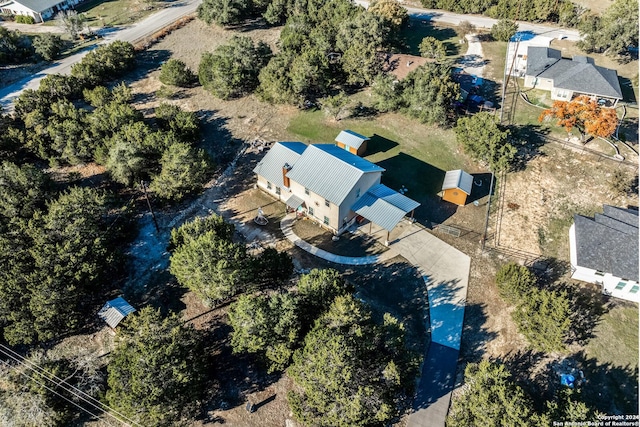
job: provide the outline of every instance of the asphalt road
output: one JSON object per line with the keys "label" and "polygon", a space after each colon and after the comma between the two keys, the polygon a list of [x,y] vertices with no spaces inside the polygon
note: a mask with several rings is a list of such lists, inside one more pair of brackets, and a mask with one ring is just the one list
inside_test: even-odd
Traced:
{"label": "asphalt road", "polygon": [[[105,37],[101,43],[106,43],[117,40],[136,42],[169,25],[173,22],[186,15],[194,12],[202,0],[178,0],[170,6],[151,15],[143,20],[128,27],[124,27],[101,29],[98,32]],[[49,74],[69,74],[73,64],[81,60],[91,49],[89,49],[57,61],[47,68],[10,86],[0,89],[0,104],[6,113],[13,110],[13,101],[24,89],[37,89],[42,78]],[[410,7],[406,9],[412,18],[445,23],[455,25],[465,20],[480,28],[489,28],[498,21],[487,17],[473,15],[461,15],[438,10],[421,9]],[[565,38],[571,40],[580,40],[578,31],[544,25],[519,22],[519,30],[555,38]],[[368,1],[356,0],[357,4],[368,7]]]}
{"label": "asphalt road", "polygon": [[[180,18],[194,12],[202,0],[178,0],[167,7],[153,14],[141,21],[130,26],[122,27],[104,28],[96,31],[104,37],[100,44],[109,43],[116,40],[127,41],[133,43],[142,39],[169,25]],[[36,74],[21,80],[7,87],[0,89],[0,104],[5,112],[10,112],[13,108],[13,101],[24,89],[37,89],[41,80],[48,74],[69,74],[72,66],[79,61],[96,46],[55,62],[49,67]]]}

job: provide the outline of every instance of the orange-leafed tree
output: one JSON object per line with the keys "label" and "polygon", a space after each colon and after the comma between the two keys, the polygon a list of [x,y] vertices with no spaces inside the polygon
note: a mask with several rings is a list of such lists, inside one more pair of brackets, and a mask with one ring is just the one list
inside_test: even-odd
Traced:
{"label": "orange-leafed tree", "polygon": [[580,96],[570,101],[555,101],[550,109],[544,110],[539,117],[539,121],[554,118],[558,119],[557,125],[564,126],[568,133],[574,128],[578,130],[583,141],[585,134],[607,138],[613,134],[618,124],[618,118],[614,109],[603,107],[597,103],[597,101],[587,96]]}

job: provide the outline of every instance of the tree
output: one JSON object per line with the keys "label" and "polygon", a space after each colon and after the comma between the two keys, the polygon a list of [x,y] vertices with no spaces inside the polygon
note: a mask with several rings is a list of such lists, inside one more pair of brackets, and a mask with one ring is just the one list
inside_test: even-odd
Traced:
{"label": "tree", "polygon": [[109,150],[105,165],[113,180],[124,185],[131,187],[134,183],[138,183],[145,177],[149,165],[149,161],[145,155],[146,154],[142,146],[120,140],[112,144]]}
{"label": "tree", "polygon": [[274,56],[260,72],[258,77],[259,81],[258,95],[265,101],[277,104],[287,103],[292,104],[296,103],[299,99],[298,94],[294,93],[293,85],[290,73],[290,68],[293,62],[294,55],[288,52],[280,52]]}
{"label": "tree", "polygon": [[444,43],[437,39],[433,37],[424,37],[419,46],[420,53],[422,57],[430,58],[438,60],[444,59],[446,55],[446,49]]}
{"label": "tree", "polygon": [[57,13],[55,18],[58,24],[63,30],[69,34],[72,40],[75,40],[80,32],[82,32],[85,27],[86,17],[82,14],[78,14],[78,12],[74,10],[64,10]]}
{"label": "tree", "polygon": [[520,303],[513,314],[514,319],[518,325],[518,329],[528,340],[533,348],[545,352],[562,351],[566,350],[565,342],[570,331],[571,322],[570,313],[571,313],[569,300],[566,291],[560,292],[539,289],[534,287]]}
{"label": "tree", "polygon": [[170,259],[170,271],[177,279],[180,285],[193,291],[208,305],[212,305],[217,300],[221,300],[235,295],[245,287],[249,274],[247,270],[249,259],[244,245],[238,244],[219,238],[214,231],[208,231],[198,237],[188,241],[175,249]]}
{"label": "tree", "polygon": [[412,71],[402,82],[402,101],[405,113],[419,119],[422,123],[444,125],[451,121],[453,114],[453,104],[460,96],[459,85],[452,80],[449,65],[434,63],[428,63]]}
{"label": "tree", "polygon": [[615,0],[600,17],[594,16],[589,16],[582,20],[579,27],[582,38],[578,43],[578,47],[587,52],[593,52],[604,53],[609,56],[628,62],[631,58],[630,48],[638,48],[638,0]]}
{"label": "tree", "polygon": [[221,45],[212,53],[204,53],[199,66],[198,77],[203,87],[217,97],[224,99],[240,96],[256,88],[258,84],[258,75],[260,71],[268,62],[271,56],[271,48],[263,42],[254,43],[251,38],[242,36],[233,36],[228,45]]}
{"label": "tree", "polygon": [[247,0],[203,0],[197,9],[198,18],[209,24],[214,23],[224,26],[236,24],[240,23],[245,18],[248,16],[248,12],[250,8],[250,2]]}
{"label": "tree", "polygon": [[10,162],[4,162],[0,165],[0,224],[7,223],[15,218],[20,218],[27,219],[31,218],[36,211],[44,208],[44,204],[48,197],[51,189],[51,182],[49,176],[32,165],[27,164],[20,166]]}
{"label": "tree", "polygon": [[171,236],[168,250],[172,251],[193,240],[209,232],[213,232],[217,239],[219,239],[231,242],[235,229],[234,225],[226,222],[222,216],[214,213],[206,217],[198,217],[191,221],[171,230]]}
{"label": "tree", "polygon": [[273,248],[267,248],[254,258],[251,264],[252,280],[258,288],[263,287],[278,287],[286,283],[290,278],[294,268],[291,256],[285,252],[280,252]]}
{"label": "tree", "polygon": [[471,24],[469,21],[465,20],[460,22],[459,23],[456,30],[456,31],[461,38],[464,38],[467,34],[471,34],[475,33],[476,29],[475,25]]}
{"label": "tree", "polygon": [[175,313],[161,319],[159,311],[149,307],[145,307],[135,314],[128,316],[119,328],[114,349],[111,354],[108,369],[108,389],[105,397],[110,406],[121,413],[141,424],[151,426],[166,426],[175,425],[185,417],[190,417],[195,411],[197,403],[204,391],[204,382],[206,365],[201,338],[192,326],[185,324]]}
{"label": "tree", "polygon": [[269,372],[284,370],[289,364],[293,351],[298,344],[299,338],[300,324],[298,317],[297,299],[290,293],[267,295],[242,295],[229,308],[229,322],[233,329],[231,343],[234,353],[244,352],[257,353],[267,362]]}
{"label": "tree", "polygon": [[196,76],[186,65],[183,61],[172,58],[162,65],[160,70],[159,79],[163,84],[181,87],[188,87],[196,80]]}
{"label": "tree", "polygon": [[4,27],[0,27],[0,64],[15,63],[19,63],[30,57],[34,52],[30,38],[16,30],[16,31],[9,30]]}
{"label": "tree", "polygon": [[300,298],[300,312],[303,320],[306,326],[310,327],[319,316],[328,309],[336,297],[347,295],[353,293],[354,289],[343,279],[338,271],[331,269],[313,269],[307,274],[302,275],[298,283],[298,291]]}
{"label": "tree", "polygon": [[518,25],[513,20],[507,19],[501,19],[495,24],[491,28],[491,34],[492,38],[498,41],[508,42],[511,38],[511,37],[515,35],[518,30]]}
{"label": "tree", "polygon": [[410,368],[404,344],[404,331],[402,325],[387,314],[383,326],[372,321],[371,314],[365,305],[350,295],[336,298],[327,312],[318,319],[313,329],[306,335],[303,347],[295,352],[288,372],[298,387],[288,394],[289,404],[296,418],[307,425],[330,426],[360,426],[388,423],[397,412],[395,402],[411,382],[411,375],[415,372]]}
{"label": "tree", "polygon": [[596,100],[584,95],[577,97],[570,101],[555,101],[550,109],[544,110],[539,117],[540,122],[549,119],[554,118],[558,119],[557,126],[564,126],[568,133],[574,128],[578,130],[582,141],[584,141],[585,134],[606,138],[612,135],[617,127],[618,119],[615,110],[601,106]]}
{"label": "tree", "polygon": [[527,267],[512,262],[504,265],[499,269],[496,275],[496,281],[500,295],[503,299],[512,304],[516,304],[521,301],[532,288],[536,286],[536,277]]}
{"label": "tree", "polygon": [[180,107],[166,103],[161,103],[155,110],[156,121],[162,130],[172,132],[176,135],[178,139],[184,142],[194,142],[200,137],[200,123],[195,113],[182,110]]}
{"label": "tree", "polygon": [[367,10],[368,12],[383,18],[397,30],[407,23],[409,18],[407,10],[396,0],[373,0],[370,4]]}
{"label": "tree", "polygon": [[374,99],[374,106],[378,111],[383,112],[396,111],[401,107],[402,101],[402,87],[392,74],[381,74],[375,78],[372,84],[372,92]]}
{"label": "tree", "polygon": [[496,171],[508,169],[516,154],[516,148],[510,143],[509,138],[510,132],[500,126],[492,115],[486,112],[481,112],[471,117],[463,117],[458,120],[455,130],[457,142],[473,157],[488,164],[491,170]]}
{"label": "tree", "polygon": [[363,85],[370,83],[376,75],[382,72],[383,64],[381,51],[388,45],[390,32],[382,17],[368,12],[358,13],[353,19],[346,20],[341,23],[337,32],[335,45],[342,53],[341,61],[342,69],[347,74],[347,83]]}
{"label": "tree", "polygon": [[209,174],[212,168],[212,163],[209,157],[204,150],[194,148],[187,144],[183,143],[174,143],[164,152],[160,161],[161,170],[159,174],[153,177],[150,188],[159,198],[176,201],[180,200],[186,196],[202,189],[202,187],[208,180]]}
{"label": "tree", "polygon": [[469,363],[465,369],[465,385],[462,389],[462,393],[453,400],[447,418],[447,426],[456,427],[476,426],[515,427],[521,427],[545,425],[537,414],[532,411],[532,403],[520,387],[514,384],[510,379],[510,375],[502,364],[494,364],[486,360],[477,363]]}
{"label": "tree", "polygon": [[127,42],[117,40],[106,45],[101,45],[87,54],[80,62],[73,65],[71,69],[71,75],[78,78],[82,87],[94,87],[98,85],[115,79],[132,69],[135,62],[135,51],[133,45]]}
{"label": "tree", "polygon": [[35,36],[33,40],[33,46],[35,49],[35,53],[41,56],[45,61],[51,61],[57,58],[60,53],[64,44],[60,36],[50,33],[43,33]]}
{"label": "tree", "polygon": [[342,91],[337,94],[333,96],[329,96],[324,98],[320,101],[320,105],[327,115],[331,116],[335,121],[339,121],[344,113],[348,107],[349,101],[349,97]]}

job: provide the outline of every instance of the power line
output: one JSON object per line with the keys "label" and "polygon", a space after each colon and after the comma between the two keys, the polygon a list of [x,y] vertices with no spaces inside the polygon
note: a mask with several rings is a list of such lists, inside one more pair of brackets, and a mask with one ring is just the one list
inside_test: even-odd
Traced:
{"label": "power line", "polygon": [[[107,405],[99,401],[76,387],[71,385],[64,380],[45,370],[36,364],[3,344],[0,344],[0,353],[4,354],[13,360],[31,370],[42,375],[44,379],[50,381],[56,385],[97,409],[126,425],[133,425],[140,426],[140,424],[130,419],[126,416]],[[122,420],[123,418],[126,422]]]}

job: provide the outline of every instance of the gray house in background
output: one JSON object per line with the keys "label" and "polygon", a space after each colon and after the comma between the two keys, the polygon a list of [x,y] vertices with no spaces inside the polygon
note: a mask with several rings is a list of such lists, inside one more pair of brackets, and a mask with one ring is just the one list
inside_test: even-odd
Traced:
{"label": "gray house in background", "polygon": [[574,215],[574,223],[569,230],[570,246],[570,256],[573,279],[601,285],[603,293],[611,296],[640,303],[639,265],[639,218],[637,210],[604,205],[602,214],[596,213],[593,218],[580,215]]}
{"label": "gray house in background", "polygon": [[0,12],[5,14],[18,15],[32,16],[37,24],[51,18],[58,12],[63,10],[67,10],[80,3],[85,0],[0,0]]}
{"label": "gray house in background", "polygon": [[521,61],[526,63],[526,69],[524,79],[524,87],[535,88],[550,91],[552,100],[569,101],[578,96],[585,95],[597,100],[601,105],[612,108],[616,106],[617,102],[623,98],[622,92],[616,71],[595,65],[593,58],[582,56],[575,56],[571,59],[562,58],[560,51],[547,47],[529,46],[526,57]]}

